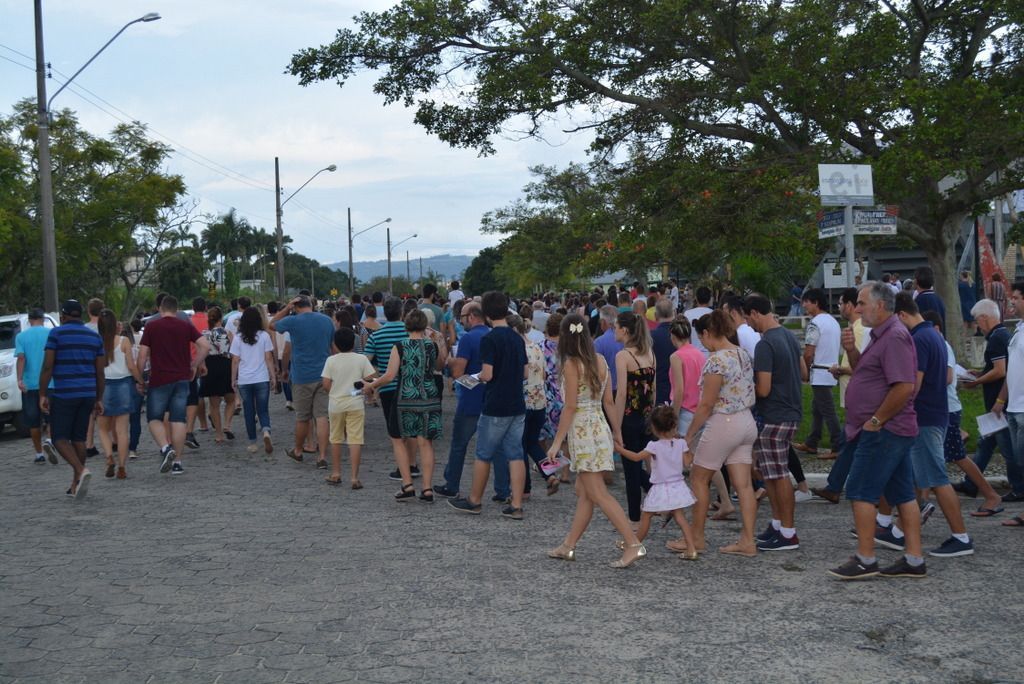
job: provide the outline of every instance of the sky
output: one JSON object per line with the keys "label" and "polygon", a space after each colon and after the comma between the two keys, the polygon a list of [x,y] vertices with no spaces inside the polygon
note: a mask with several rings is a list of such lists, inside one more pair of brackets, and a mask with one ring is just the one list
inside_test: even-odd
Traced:
{"label": "sky", "polygon": [[[476,253],[499,238],[478,232],[482,214],[515,201],[530,178],[528,167],[539,164],[562,166],[584,159],[589,139],[550,128],[545,141],[498,139],[498,154],[481,159],[474,150],[452,149],[413,123],[414,110],[395,105],[384,108],[383,99],[372,92],[374,73],[361,73],[342,88],[327,82],[304,88],[284,70],[297,50],[330,42],[338,28],[354,25],[351,18],[361,11],[385,10],[394,3],[380,0],[275,2],[267,0],[105,0],[101,2],[42,0],[46,59],[55,71],[46,88],[50,96],[59,88],[60,72],[69,77],[126,23],[149,12],[160,12],[162,20],[132,25],[54,101],[53,108],[73,108],[86,131],[105,136],[121,120],[138,120],[150,126],[151,136],[177,149],[167,163],[167,172],[181,174],[203,213],[218,214],[233,206],[256,226],[274,230],[274,157],[279,157],[284,198],[320,169],[335,163],[338,171],[322,173],[284,206],[284,232],[293,238],[295,250],[323,263],[347,261],[346,211],[350,208],[355,232],[391,217],[392,221],[355,238],[354,261],[386,258],[386,227],[390,227],[393,243],[418,235],[401,246],[415,256]],[[33,3],[26,0],[0,0],[0,109],[7,115],[17,100],[35,96]]]}

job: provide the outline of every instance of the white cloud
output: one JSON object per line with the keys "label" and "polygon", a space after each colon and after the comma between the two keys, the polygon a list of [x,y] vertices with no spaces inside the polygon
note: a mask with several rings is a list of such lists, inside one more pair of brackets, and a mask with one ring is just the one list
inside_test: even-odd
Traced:
{"label": "white cloud", "polygon": [[[295,190],[318,169],[334,162],[338,172],[320,174],[285,209],[285,228],[300,252],[322,261],[347,260],[347,206],[357,230],[390,216],[395,240],[416,232],[420,236],[407,244],[413,254],[472,253],[497,242],[497,237],[478,233],[481,214],[515,200],[530,179],[527,168],[538,163],[561,165],[583,158],[588,138],[559,132],[572,124],[550,126],[551,143],[498,139],[499,155],[481,160],[473,150],[452,149],[412,123],[413,112],[398,106],[384,108],[381,97],[372,93],[373,74],[360,74],[343,88],[327,83],[304,88],[284,72],[293,51],[326,42],[359,11],[385,9],[394,3],[382,0],[286,3],[263,0],[179,0],[175,2],[112,0],[92,4],[71,0],[44,0],[47,58],[63,73],[72,73],[125,22],[150,10],[162,13],[163,20],[131,27],[76,80],[108,101],[186,148],[169,160],[167,170],[182,174],[204,211],[219,213],[233,206],[260,226],[273,229],[273,162],[279,156],[285,194]],[[31,2],[0,0],[0,24],[6,28],[0,42],[30,55],[33,51]],[[0,96],[7,105],[34,94],[34,73],[0,61]],[[116,121],[66,90],[56,104],[76,109],[84,127],[96,134],[107,134]],[[386,255],[384,226],[363,235],[356,249],[356,259],[380,259]],[[198,153],[257,181],[263,190],[211,168],[210,161],[186,159]]]}

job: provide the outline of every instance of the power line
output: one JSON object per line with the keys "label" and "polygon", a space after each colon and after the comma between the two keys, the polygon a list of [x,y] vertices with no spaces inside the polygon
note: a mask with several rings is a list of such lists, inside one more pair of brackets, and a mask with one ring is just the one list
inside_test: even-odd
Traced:
{"label": "power line", "polygon": [[[230,180],[234,180],[259,190],[272,192],[276,190],[264,182],[236,171],[190,148],[147,124],[143,124],[148,133],[152,133],[172,145],[171,153]],[[121,123],[130,124],[134,122],[142,123],[135,117],[79,83],[70,83],[67,88],[79,98]],[[293,202],[314,218],[329,226],[345,231],[345,227],[328,219],[302,203],[295,201]],[[290,229],[307,237],[335,247],[342,248],[342,244],[322,239],[321,235],[309,234],[304,228]],[[190,195],[201,201],[211,202],[227,208],[236,209],[238,207],[189,191]],[[0,54],[0,58],[32,72],[35,68]],[[273,224],[275,219],[242,210],[247,216]],[[1,43],[1,48],[30,60],[35,58]],[[83,92],[108,106],[128,119],[124,119],[86,96]],[[51,71],[67,78],[66,74],[50,66]],[[55,82],[65,85],[60,79],[53,78]]]}
{"label": "power line", "polygon": [[[268,183],[253,178],[224,165],[192,149],[148,124],[144,124],[148,132],[153,134],[174,146],[172,152],[202,167],[233,180],[241,182],[257,189],[273,192],[275,190]],[[77,96],[96,107],[116,120],[126,123],[137,122],[138,118],[120,108],[79,83],[73,83],[68,86]],[[129,119],[123,119],[102,107],[78,91],[83,91]],[[34,58],[4,44],[0,44],[0,48],[4,49],[30,60]],[[34,72],[35,68],[5,57],[0,57]],[[67,78],[66,74],[55,68],[50,67],[51,71]],[[201,163],[199,159],[205,160],[214,167]],[[53,78],[55,82],[65,85],[60,79]],[[180,150],[185,150],[187,154]]]}

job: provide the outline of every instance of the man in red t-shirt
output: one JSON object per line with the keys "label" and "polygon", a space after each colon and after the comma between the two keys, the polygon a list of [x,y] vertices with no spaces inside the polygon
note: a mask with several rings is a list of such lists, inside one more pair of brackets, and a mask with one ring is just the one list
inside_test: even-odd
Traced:
{"label": "man in red t-shirt", "polygon": [[[199,377],[192,379],[187,405],[187,420],[186,443],[190,448],[198,448],[199,444],[195,438],[193,430],[198,416],[201,431],[208,431],[205,400],[199,394]],[[192,300],[193,310],[191,317],[192,324],[201,335],[209,329],[206,300],[202,297],[197,297]],[[195,360],[197,349],[195,344],[190,344],[191,354],[192,359]],[[202,366],[200,366],[200,373],[205,373]]]}
{"label": "man in red t-shirt", "polygon": [[[196,377],[196,369],[205,359],[210,349],[209,341],[201,335],[192,324],[177,317],[178,305],[176,298],[167,295],[160,304],[160,317],[147,323],[143,330],[137,363],[141,369],[150,360],[149,391],[147,397],[147,415],[150,431],[156,443],[161,446],[161,473],[170,471],[176,475],[184,472],[179,458],[184,448],[186,432],[186,409],[190,382]],[[170,432],[169,436],[162,420],[165,414],[169,414]],[[195,359],[191,358],[191,343],[195,343],[197,349]]]}

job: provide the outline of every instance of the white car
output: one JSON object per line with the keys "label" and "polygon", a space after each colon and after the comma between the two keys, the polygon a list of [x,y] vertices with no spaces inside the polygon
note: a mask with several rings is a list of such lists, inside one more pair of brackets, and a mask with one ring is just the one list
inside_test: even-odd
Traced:
{"label": "white car", "polygon": [[[20,436],[28,437],[28,428],[21,423],[22,396],[17,384],[17,372],[15,352],[15,337],[20,331],[29,327],[28,314],[0,315],[0,432],[5,424],[11,424]],[[56,315],[45,314],[43,326],[49,328],[58,326]]]}

